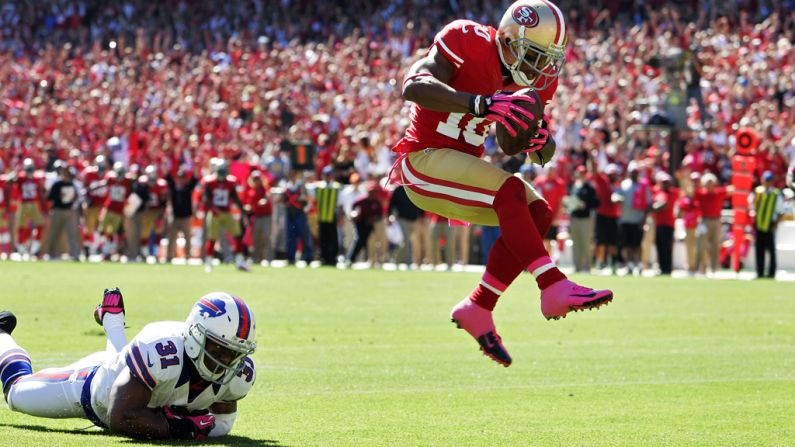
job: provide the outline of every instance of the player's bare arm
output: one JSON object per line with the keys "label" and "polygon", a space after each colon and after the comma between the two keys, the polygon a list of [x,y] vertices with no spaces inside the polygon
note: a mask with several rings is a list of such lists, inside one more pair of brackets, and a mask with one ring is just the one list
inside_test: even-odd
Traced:
{"label": "player's bare arm", "polygon": [[498,92],[491,96],[476,95],[456,90],[448,84],[455,70],[452,64],[433,45],[427,55],[413,64],[404,81],[402,94],[405,99],[415,103],[424,108],[438,112],[467,113],[503,124],[512,136],[517,135],[509,121],[525,131],[529,126],[525,119],[533,120],[534,116],[515,103],[522,101],[534,102],[534,99],[524,95],[511,95]]}
{"label": "player's bare arm", "polygon": [[110,393],[109,412],[110,431],[136,438],[157,439],[166,439],[170,437],[169,425],[161,410],[147,407],[153,393],[139,380],[131,375],[128,369],[124,369],[114,383]]}
{"label": "player's bare arm", "polygon": [[442,112],[468,113],[470,109],[470,102],[475,100],[475,95],[465,92],[458,91],[448,85],[454,71],[454,66],[433,46],[427,55],[413,64],[405,77],[402,94],[404,99],[415,103],[427,109]]}

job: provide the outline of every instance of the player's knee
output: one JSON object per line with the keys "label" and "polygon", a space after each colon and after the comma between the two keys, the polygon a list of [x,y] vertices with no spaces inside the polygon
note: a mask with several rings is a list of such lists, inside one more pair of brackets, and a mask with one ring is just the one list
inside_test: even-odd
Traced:
{"label": "player's knee", "polygon": [[533,220],[539,232],[543,236],[548,232],[551,226],[553,218],[552,210],[548,203],[542,199],[538,199],[528,205]]}
{"label": "player's knee", "polygon": [[502,185],[495,195],[494,208],[508,206],[525,206],[526,202],[526,193],[524,184],[518,177],[510,176]]}

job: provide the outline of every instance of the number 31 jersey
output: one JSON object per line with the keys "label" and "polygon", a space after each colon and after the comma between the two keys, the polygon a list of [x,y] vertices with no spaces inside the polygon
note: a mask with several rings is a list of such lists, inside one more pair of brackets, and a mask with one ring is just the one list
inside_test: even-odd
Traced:
{"label": "number 31 jersey", "polygon": [[148,407],[157,408],[167,405],[186,407],[189,411],[206,409],[217,402],[234,402],[246,396],[255,381],[255,367],[253,361],[246,357],[242,371],[225,385],[212,384],[202,389],[191,389],[188,364],[190,360],[185,353],[182,333],[184,326],[183,322],[164,321],[148,324],[121,352],[105,361],[99,368],[91,385],[91,404],[99,419],[107,425],[108,421],[108,410],[111,389],[116,379],[124,369],[129,369],[131,375],[139,380],[153,392]]}
{"label": "number 31 jersey", "polygon": [[[454,69],[448,84],[456,90],[479,95],[489,96],[500,90],[516,91],[520,88],[503,78],[502,65],[498,53],[495,28],[467,20],[456,20],[444,27],[435,37],[432,46],[451,63]],[[413,103],[411,110],[410,124],[403,139],[397,144],[394,150],[401,153],[414,152],[429,148],[445,148],[458,150],[479,157],[483,154],[483,146],[491,121],[466,113],[436,112]],[[556,82],[544,90],[538,92],[545,103],[551,98],[557,86]]]}

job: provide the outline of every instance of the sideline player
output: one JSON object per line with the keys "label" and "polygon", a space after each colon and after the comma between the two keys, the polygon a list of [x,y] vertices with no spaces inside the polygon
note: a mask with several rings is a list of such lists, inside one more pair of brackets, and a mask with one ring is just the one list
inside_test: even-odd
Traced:
{"label": "sideline player", "polygon": [[240,298],[221,292],[206,294],[195,303],[186,322],[166,321],[148,324],[128,345],[124,332],[124,306],[121,292],[116,288],[105,290],[103,302],[95,312],[95,320],[104,327],[107,337],[107,350],[92,354],[64,368],[48,368],[32,374],[31,357],[10,337],[16,326],[16,317],[9,311],[0,312],[0,373],[4,396],[11,410],[39,417],[54,418],[86,418],[96,425],[117,434],[146,439],[201,439],[229,434],[236,418],[238,401],[248,393],[255,381],[255,367],[249,356],[256,350],[254,315]]}
{"label": "sideline player", "polygon": [[[543,245],[542,236],[547,233],[553,217],[549,206],[529,184],[481,159],[484,141],[491,122],[506,124],[513,122],[526,129],[522,116],[530,113],[513,103],[517,101],[533,101],[531,97],[505,94],[501,91],[533,86],[543,101],[548,102],[556,90],[557,80],[565,61],[567,30],[562,12],[548,0],[519,0],[507,9],[497,29],[467,20],[455,20],[439,31],[425,56],[410,67],[403,85],[403,97],[412,103],[410,126],[394,150],[401,154],[394,167],[407,187],[408,196],[419,208],[456,220],[483,225],[499,225],[501,235],[490,251],[485,272],[480,283],[469,296],[452,309],[451,319],[478,341],[483,352],[498,363],[508,367],[512,361],[495,328],[492,312],[500,295],[525,269],[533,273],[541,293],[541,311],[548,320],[565,317],[568,312],[598,307],[612,299],[612,291],[586,288],[569,281],[550,258]],[[539,151],[549,142],[545,124],[539,134],[528,141],[526,152]]]}
{"label": "sideline player", "polygon": [[206,223],[207,235],[205,245],[205,271],[212,272],[212,260],[215,256],[215,242],[227,232],[234,238],[234,250],[236,257],[236,266],[238,270],[249,272],[244,256],[243,234],[240,223],[233,216],[230,209],[232,201],[236,204],[239,210],[243,211],[244,207],[237,191],[237,179],[229,173],[229,168],[225,160],[215,158],[212,163],[215,173],[206,177],[202,183],[204,190],[203,197],[206,213]]}

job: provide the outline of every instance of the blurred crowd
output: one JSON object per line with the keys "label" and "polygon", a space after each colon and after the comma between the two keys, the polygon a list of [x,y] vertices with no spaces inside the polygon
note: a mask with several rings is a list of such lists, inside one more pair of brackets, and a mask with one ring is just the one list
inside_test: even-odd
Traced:
{"label": "blurred crowd", "polygon": [[[386,179],[394,157],[390,150],[408,124],[408,105],[399,96],[403,73],[447,21],[463,17],[496,26],[506,4],[484,1],[246,1],[221,3],[201,1],[9,0],[0,5],[0,99],[0,252],[93,254],[105,256],[214,257],[236,254],[258,261],[279,258],[295,261],[298,252],[307,260],[420,264],[476,263],[496,236],[494,228],[449,226],[445,219],[416,211]],[[566,239],[574,243],[577,270],[623,265],[631,271],[651,266],[654,252],[667,251],[670,219],[680,219],[689,230],[687,267],[693,272],[718,269],[726,239],[719,216],[728,202],[736,130],[751,127],[761,142],[756,154],[755,187],[770,173],[770,188],[784,188],[787,170],[795,155],[795,1],[605,1],[558,1],[568,17],[571,33],[567,62],[556,96],[547,109],[558,148],[553,164],[542,167],[500,153],[492,136],[486,144],[490,161],[533,182],[555,208],[557,226],[548,239],[555,253]],[[241,203],[229,210],[240,231],[224,227],[216,249],[207,250],[208,219],[215,211],[205,185],[225,165]],[[142,203],[109,211],[110,196],[103,175],[126,179],[124,202],[134,193]],[[74,181],[75,200],[57,204],[68,211],[56,218],[57,201],[52,186]],[[174,212],[178,185],[192,185],[190,216]],[[22,180],[36,178],[35,198],[26,198]],[[47,234],[62,227],[69,238],[48,241]],[[595,200],[578,196],[584,184],[592,187]],[[101,228],[109,212],[118,215],[118,223]],[[658,252],[657,265],[665,273],[669,258]],[[689,130],[672,133],[664,126],[677,123]],[[149,204],[148,184],[159,191]],[[255,226],[256,218],[268,215],[270,220]],[[662,243],[654,248],[662,222]],[[681,154],[672,149],[683,140]]]}

